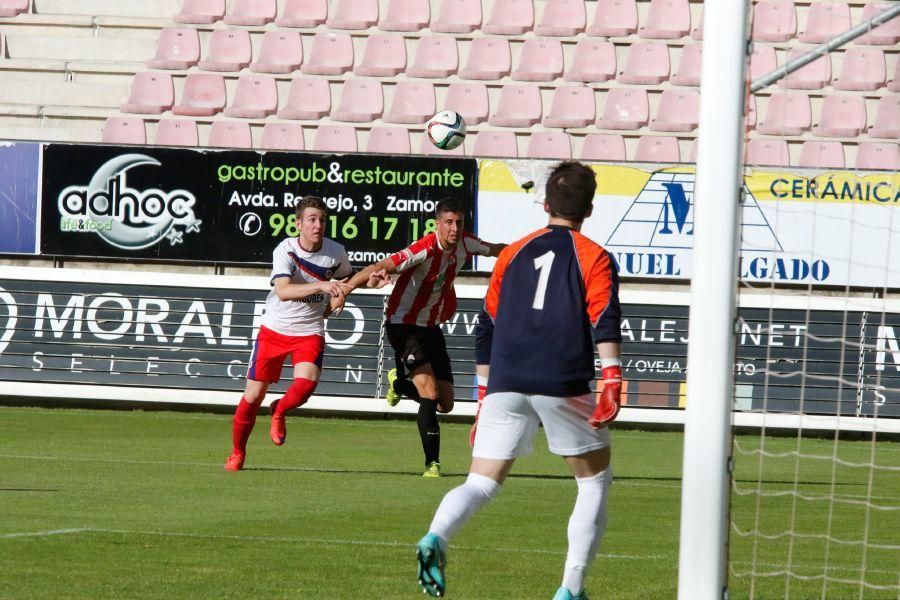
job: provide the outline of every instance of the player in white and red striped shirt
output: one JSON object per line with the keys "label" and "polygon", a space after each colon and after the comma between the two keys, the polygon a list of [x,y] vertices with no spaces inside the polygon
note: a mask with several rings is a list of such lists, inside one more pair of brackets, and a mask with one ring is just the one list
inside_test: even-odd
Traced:
{"label": "player in white and red striped shirt", "polygon": [[402,394],[419,402],[417,422],[425,456],[426,477],[440,476],[439,450],[440,446],[440,430],[436,412],[449,413],[455,405],[452,370],[440,323],[451,318],[456,309],[455,277],[472,255],[497,256],[506,245],[488,243],[465,231],[465,209],[459,200],[448,198],[438,202],[436,209],[436,230],[402,250],[362,270],[345,285],[347,293],[371,280],[386,281],[390,274],[399,273],[388,302],[386,334],[395,351],[397,368],[388,373],[390,387],[387,397],[389,404],[395,405]]}

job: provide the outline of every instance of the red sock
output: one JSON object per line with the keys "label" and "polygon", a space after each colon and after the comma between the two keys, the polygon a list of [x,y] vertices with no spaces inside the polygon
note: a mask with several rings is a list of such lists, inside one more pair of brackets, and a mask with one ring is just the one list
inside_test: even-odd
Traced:
{"label": "red sock", "polygon": [[299,407],[306,403],[316,387],[317,382],[304,378],[296,378],[285,394],[279,401],[274,414],[281,416],[290,410]]}
{"label": "red sock", "polygon": [[247,441],[251,433],[255,423],[257,415],[258,405],[251,404],[242,397],[234,416],[232,425],[233,445],[233,452],[238,453],[245,454]]}

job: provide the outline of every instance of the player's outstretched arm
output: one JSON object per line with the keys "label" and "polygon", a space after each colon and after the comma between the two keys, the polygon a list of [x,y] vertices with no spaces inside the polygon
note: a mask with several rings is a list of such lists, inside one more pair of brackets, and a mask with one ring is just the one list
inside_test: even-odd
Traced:
{"label": "player's outstretched arm", "polygon": [[[386,279],[387,275],[396,272],[396,267],[389,257],[366,267],[354,275],[346,282],[341,284],[345,294],[349,294],[354,290],[362,286],[377,287],[383,287],[385,282],[377,286],[377,282],[382,279]],[[369,285],[370,279],[374,285]]]}
{"label": "player's outstretched arm", "polygon": [[602,387],[597,396],[597,404],[589,422],[594,428],[600,428],[615,420],[619,412],[621,404],[622,373],[621,369],[620,346],[618,342],[607,341],[598,343],[597,348],[601,363]]}
{"label": "player's outstretched arm", "polygon": [[504,243],[492,243],[484,242],[487,247],[488,245],[489,251],[488,256],[497,258],[505,247],[508,245]]}

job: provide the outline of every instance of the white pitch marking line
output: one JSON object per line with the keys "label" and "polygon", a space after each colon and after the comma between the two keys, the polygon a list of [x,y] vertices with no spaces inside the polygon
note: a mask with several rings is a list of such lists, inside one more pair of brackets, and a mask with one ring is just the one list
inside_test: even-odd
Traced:
{"label": "white pitch marking line", "polygon": [[30,532],[23,532],[0,534],[0,539],[7,539],[33,537],[44,537],[79,533],[91,531],[91,528],[72,528],[68,529],[64,529]]}

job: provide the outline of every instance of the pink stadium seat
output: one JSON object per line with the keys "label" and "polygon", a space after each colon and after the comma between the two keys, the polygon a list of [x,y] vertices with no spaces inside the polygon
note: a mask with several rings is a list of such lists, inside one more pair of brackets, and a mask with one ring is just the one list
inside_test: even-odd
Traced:
{"label": "pink stadium seat", "polygon": [[225,0],[184,0],[180,12],[172,17],[173,21],[180,23],[203,24],[211,24],[223,18],[225,13]]}
{"label": "pink stadium seat", "polygon": [[616,134],[590,134],[585,137],[582,147],[581,154],[581,160],[594,161],[625,161],[626,157],[625,142],[623,136]]}
{"label": "pink stadium seat", "polygon": [[545,0],[543,16],[540,23],[535,30],[536,35],[571,37],[577,35],[585,30],[586,22],[586,12],[584,0]]}
{"label": "pink stadium seat", "polygon": [[362,62],[353,70],[356,75],[374,77],[392,77],[403,71],[406,67],[406,48],[403,36],[399,34],[375,34],[367,36]]}
{"label": "pink stadium seat", "polygon": [[537,132],[530,135],[527,151],[525,157],[539,159],[546,159],[567,160],[572,158],[571,140],[569,134],[562,132]]}
{"label": "pink stadium seat", "polygon": [[464,79],[485,80],[493,80],[500,79],[509,74],[511,67],[511,56],[509,43],[505,38],[485,37],[479,37],[472,40],[466,65],[459,73],[460,77]]}
{"label": "pink stadium seat", "polygon": [[247,149],[252,148],[252,137],[249,123],[238,121],[228,121],[220,120],[213,122],[210,128],[207,145],[211,147],[218,147]]}
{"label": "pink stadium seat", "polygon": [[327,18],[328,10],[327,0],[286,0],[285,6],[283,12],[275,21],[276,25],[280,27],[307,28],[313,28],[319,25],[324,24]]}
{"label": "pink stadium seat", "polygon": [[668,79],[670,74],[669,52],[667,47],[664,43],[652,42],[637,42],[630,45],[625,69],[619,73],[618,81],[631,84],[657,85]]}
{"label": "pink stadium seat", "polygon": [[804,93],[777,93],[770,96],[764,119],[758,123],[756,129],[762,133],[770,135],[800,135],[811,127],[811,107],[809,97]]}
{"label": "pink stadium seat", "polygon": [[252,26],[261,26],[274,20],[277,12],[276,0],[233,0],[231,11],[225,16],[224,21],[229,24],[233,25]]}
{"label": "pink stadium seat", "polygon": [[265,124],[263,129],[259,149],[276,150],[299,151],[304,150],[304,136],[302,126],[298,124],[292,123],[271,122]]}
{"label": "pink stadium seat", "polygon": [[674,39],[684,37],[690,32],[691,16],[688,0],[651,0],[645,26],[639,28],[638,33],[641,38],[668,39]]}
{"label": "pink stadium seat", "polygon": [[751,39],[756,41],[777,42],[786,42],[795,36],[797,28],[797,18],[794,3],[790,0],[762,0],[754,5],[751,32]]}
{"label": "pink stadium seat", "polygon": [[437,19],[433,20],[430,28],[432,32],[455,33],[470,33],[481,26],[482,16],[481,0],[442,0],[440,6]]}
{"label": "pink stadium seat", "polygon": [[436,113],[436,98],[434,86],[431,82],[400,81],[394,89],[392,104],[390,110],[384,114],[383,121],[390,123],[406,123],[419,124],[423,123]]}
{"label": "pink stadium seat", "polygon": [[257,60],[250,64],[250,70],[256,72],[281,74],[288,73],[300,68],[303,60],[303,49],[300,35],[296,32],[284,30],[269,30],[263,36]]}
{"label": "pink stadium seat", "polygon": [[292,80],[287,99],[277,115],[280,119],[303,120],[318,120],[331,112],[331,92],[328,80],[323,78],[301,78],[297,77]]}
{"label": "pink stadium seat", "polygon": [[900,96],[887,96],[880,99],[877,106],[875,122],[873,126],[869,128],[868,133],[869,137],[896,139],[900,139]]}
{"label": "pink stadium seat", "polygon": [[588,36],[609,37],[619,37],[631,35],[637,31],[638,25],[638,16],[636,0],[597,0],[594,21],[587,31]]}
{"label": "pink stadium seat", "polygon": [[325,22],[328,27],[334,29],[357,30],[366,29],[377,24],[379,13],[379,5],[378,0],[335,0],[333,12]]}
{"label": "pink stadium seat", "polygon": [[229,72],[236,72],[250,65],[252,52],[249,31],[232,29],[217,29],[212,32],[208,46],[205,60],[201,60],[198,65],[200,69],[208,71]]}
{"label": "pink stadium seat", "polygon": [[701,41],[703,38],[703,13],[701,7],[701,11],[699,20],[696,24],[691,31],[691,38],[697,41]]}
{"label": "pink stadium seat", "polygon": [[856,137],[866,128],[867,120],[865,98],[860,95],[840,95],[834,94],[826,97],[822,107],[819,122],[813,129],[814,134],[825,137]]}
{"label": "pink stadium seat", "polygon": [[564,58],[562,45],[559,40],[537,38],[526,40],[522,46],[518,67],[511,74],[511,79],[519,81],[552,81],[562,76],[564,65]]}
{"label": "pink stadium seat", "polygon": [[858,169],[871,169],[896,171],[900,169],[900,146],[896,143],[868,142],[863,142],[858,145],[855,166]]}
{"label": "pink stadium seat", "polygon": [[[900,40],[900,18],[895,17],[875,28],[867,33],[853,41],[857,44],[882,45],[896,45]],[[863,8],[862,17],[863,22],[882,12],[890,8],[889,4],[879,4],[872,2],[867,2]]]}
{"label": "pink stadium seat", "polygon": [[241,75],[238,80],[234,97],[231,104],[224,112],[226,116],[244,118],[261,119],[275,113],[278,107],[278,95],[275,78],[253,75]]}
{"label": "pink stadium seat", "polygon": [[485,33],[505,35],[521,35],[533,29],[534,21],[534,13],[533,0],[494,0],[491,15],[489,19],[482,29]]}
{"label": "pink stadium seat", "polygon": [[636,130],[647,124],[649,117],[649,102],[646,89],[621,87],[611,89],[606,95],[603,114],[596,124],[598,128],[620,130]]}
{"label": "pink stadium seat", "polygon": [[686,44],[683,48],[677,73],[672,75],[670,82],[676,85],[689,86],[699,86],[701,73],[702,61],[702,46],[698,44]]}
{"label": "pink stadium seat", "polygon": [[511,158],[518,158],[518,153],[517,141],[515,133],[506,131],[482,130],[475,137],[472,155],[482,157]]}
{"label": "pink stadium seat", "polygon": [[375,126],[370,129],[366,148],[366,152],[373,153],[400,154],[410,154],[410,142],[409,133],[407,129],[403,127],[395,127]]}
{"label": "pink stadium seat", "polygon": [[678,163],[681,161],[680,150],[677,138],[647,135],[649,136],[641,136],[638,140],[633,160],[637,162]]}
{"label": "pink stadium seat", "polygon": [[893,75],[890,78],[887,83],[887,86],[890,91],[896,92],[900,92],[900,57],[896,61]]}
{"label": "pink stadium seat", "polygon": [[827,41],[836,35],[842,33],[851,28],[850,5],[842,2],[812,2],[809,7],[806,20],[806,28],[797,36],[800,41],[810,43],[821,43]]}
{"label": "pink stadium seat", "polygon": [[590,83],[607,81],[615,77],[617,68],[615,47],[611,42],[587,38],[581,40],[576,44],[574,52],[569,68],[564,77],[565,81]]}
{"label": "pink stadium seat", "polygon": [[758,138],[748,140],[746,147],[745,158],[744,162],[749,165],[762,166],[789,166],[790,162],[790,155],[787,141],[783,139],[769,139]]}
{"label": "pink stadium seat", "polygon": [[884,51],[880,49],[857,45],[849,48],[844,53],[840,76],[833,79],[832,84],[835,89],[861,91],[870,91],[878,89],[885,84],[886,76],[886,61]]}
{"label": "pink stadium seat", "polygon": [[[802,67],[780,80],[779,84],[782,88],[811,90],[820,89],[830,83],[832,72],[830,54],[825,55]],[[787,58],[788,62],[808,53],[813,48],[807,47],[795,48],[790,51]]]}
{"label": "pink stadium seat", "polygon": [[663,90],[655,118],[650,121],[650,129],[654,131],[667,131],[686,132],[695,130],[699,123],[699,109],[700,97],[699,92],[692,90],[671,90]]}
{"label": "pink stadium seat", "polygon": [[596,119],[596,108],[593,88],[581,86],[561,86],[556,89],[548,116],[543,119],[543,126],[550,128],[577,128],[589,126]]}
{"label": "pink stadium seat", "polygon": [[456,38],[449,36],[423,36],[418,39],[415,58],[411,67],[406,70],[406,76],[411,77],[434,78],[444,79],[458,71],[458,55]]}
{"label": "pink stadium seat", "polygon": [[28,11],[29,0],[0,0],[0,17],[13,17]]}
{"label": "pink stadium seat", "polygon": [[349,34],[341,32],[319,32],[314,36],[309,58],[301,69],[303,73],[322,75],[341,75],[353,68],[354,56],[353,44]]}
{"label": "pink stadium seat", "polygon": [[753,81],[773,71],[778,67],[776,51],[774,47],[756,42],[754,42],[752,51],[749,62],[749,72],[750,80]]}
{"label": "pink stadium seat", "polygon": [[540,89],[537,85],[519,84],[504,85],[501,91],[496,112],[489,119],[490,125],[505,127],[529,127],[539,122],[542,116],[542,107]]}
{"label": "pink stadium seat", "polygon": [[159,114],[171,109],[174,103],[174,89],[172,77],[169,73],[137,72],[134,78],[128,99],[120,108],[122,112],[144,114]]}
{"label": "pink stadium seat", "polygon": [[177,115],[192,116],[211,116],[223,110],[226,102],[226,92],[224,79],[221,75],[200,73],[189,73],[185,79],[182,93],[181,102],[173,107],[172,112]]}
{"label": "pink stadium seat", "polygon": [[199,138],[197,124],[195,120],[186,120],[160,119],[157,125],[154,141],[154,145],[195,147],[199,145]]}
{"label": "pink stadium seat", "polygon": [[443,109],[455,111],[462,115],[468,126],[478,125],[488,119],[489,109],[489,97],[486,85],[479,83],[461,82],[463,83],[452,83],[448,88]]}
{"label": "pink stadium seat", "polygon": [[357,152],[357,137],[355,127],[347,125],[322,125],[317,128],[313,145],[313,150],[323,152]]}
{"label": "pink stadium seat", "polygon": [[841,169],[845,168],[845,157],[843,147],[841,142],[833,141],[807,141],[802,144],[798,163],[796,166],[803,167],[818,168]]}
{"label": "pink stadium seat", "polygon": [[158,69],[187,69],[197,64],[200,56],[200,44],[197,30],[192,28],[163,28],[157,41],[155,56],[146,62],[148,67]]}
{"label": "pink stadium seat", "polygon": [[142,119],[134,117],[108,117],[105,122],[102,131],[101,141],[104,143],[117,144],[146,144],[146,137],[145,124]]}
{"label": "pink stadium seat", "polygon": [[430,0],[390,0],[384,16],[379,23],[379,28],[386,31],[403,31],[414,32],[427,27],[430,21]]}
{"label": "pink stadium seat", "polygon": [[421,137],[420,150],[419,154],[427,156],[438,156],[442,157],[453,156],[465,156],[465,143],[461,144],[452,150],[443,150],[436,147],[429,139],[427,135],[423,134]]}
{"label": "pink stadium seat", "polygon": [[383,94],[380,81],[368,79],[356,79],[354,80],[346,80],[343,84],[341,91],[340,99],[337,109],[331,113],[331,118],[336,121],[353,122],[368,122],[381,117],[383,110]]}

